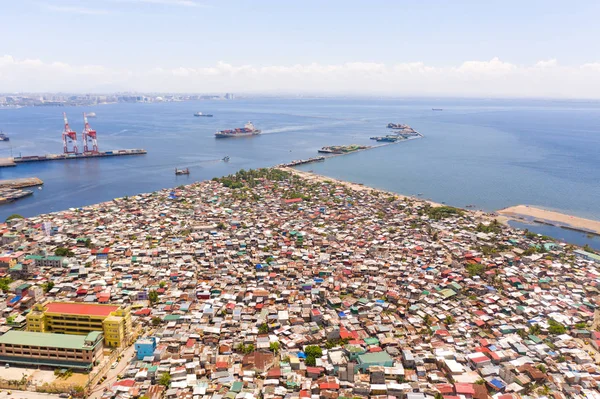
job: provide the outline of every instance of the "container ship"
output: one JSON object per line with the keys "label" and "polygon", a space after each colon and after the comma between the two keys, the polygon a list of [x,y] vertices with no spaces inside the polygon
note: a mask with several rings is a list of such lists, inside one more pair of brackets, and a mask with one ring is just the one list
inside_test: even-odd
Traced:
{"label": "container ship", "polygon": [[213,117],[213,115],[211,114],[205,114],[201,112],[197,112],[193,114],[195,115],[193,116],[198,117]]}
{"label": "container ship", "polygon": [[243,128],[239,128],[227,130],[217,131],[214,136],[217,138],[240,137],[259,135],[261,132],[261,130],[255,128],[251,122],[247,122]]}

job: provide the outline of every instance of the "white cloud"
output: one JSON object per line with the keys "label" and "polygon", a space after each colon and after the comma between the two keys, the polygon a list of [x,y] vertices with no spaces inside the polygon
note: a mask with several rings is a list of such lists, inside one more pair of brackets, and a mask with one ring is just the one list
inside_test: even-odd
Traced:
{"label": "white cloud", "polygon": [[90,15],[104,15],[109,14],[109,11],[102,9],[89,8],[85,7],[69,6],[51,5],[47,4],[43,6],[49,10],[59,12],[79,14]]}
{"label": "white cloud", "polygon": [[547,60],[543,60],[539,61],[535,64],[535,67],[542,68],[550,68],[558,66],[558,63],[556,59],[551,59]]}
{"label": "white cloud", "polygon": [[540,61],[529,66],[517,65],[494,58],[488,61],[467,61],[455,66],[433,67],[420,62],[389,64],[370,62],[353,62],[338,64],[322,64],[318,63],[262,66],[246,64],[239,65],[223,62],[210,66],[165,68],[158,65],[144,69],[111,68],[98,65],[73,65],[58,61],[47,62],[37,59],[17,59],[10,55],[0,56],[0,89],[5,92],[30,92],[53,91],[88,92],[110,90],[181,92],[212,92],[216,91],[326,93],[369,94],[403,96],[423,95],[476,96],[594,98],[600,97],[600,62],[592,62],[575,66],[562,66],[554,59]]}

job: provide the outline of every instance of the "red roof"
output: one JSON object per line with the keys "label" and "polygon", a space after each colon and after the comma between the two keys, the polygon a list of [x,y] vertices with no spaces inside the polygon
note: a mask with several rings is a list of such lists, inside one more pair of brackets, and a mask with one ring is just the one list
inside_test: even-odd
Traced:
{"label": "red roof", "polygon": [[473,395],[475,392],[473,387],[472,384],[468,383],[456,383],[454,384],[457,395],[458,394],[468,394]]}
{"label": "red roof", "polygon": [[51,302],[46,306],[47,312],[80,315],[104,316],[108,316],[119,308],[119,306],[111,305],[101,305],[79,303]]}
{"label": "red roof", "polygon": [[302,198],[294,198],[292,199],[286,199],[284,202],[287,204],[301,202],[302,200]]}
{"label": "red roof", "polygon": [[319,384],[319,388],[322,390],[326,390],[327,389],[331,390],[335,390],[339,389],[339,384],[331,382],[325,382],[327,383],[323,383]]}

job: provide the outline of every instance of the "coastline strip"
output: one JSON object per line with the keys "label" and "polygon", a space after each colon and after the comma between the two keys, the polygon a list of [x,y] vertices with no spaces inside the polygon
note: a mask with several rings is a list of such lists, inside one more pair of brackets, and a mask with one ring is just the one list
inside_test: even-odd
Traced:
{"label": "coastline strip", "polygon": [[405,195],[376,188],[357,183],[341,180],[318,174],[312,172],[308,172],[296,169],[292,167],[282,167],[280,166],[275,168],[285,171],[290,172],[299,176],[308,181],[321,182],[327,182],[327,181],[344,186],[356,191],[376,191],[403,199],[409,199],[429,204],[434,207],[444,206],[443,204],[437,203],[426,199]]}
{"label": "coastline strip", "polygon": [[573,230],[600,235],[600,221],[582,218],[557,212],[542,209],[526,205],[519,205],[499,210],[497,213],[514,220],[523,220],[536,223],[541,223],[566,228]]}

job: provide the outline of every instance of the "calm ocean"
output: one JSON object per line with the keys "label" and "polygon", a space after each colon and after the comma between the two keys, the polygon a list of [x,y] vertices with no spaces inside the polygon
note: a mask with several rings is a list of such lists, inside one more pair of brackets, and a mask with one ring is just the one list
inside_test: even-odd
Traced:
{"label": "calm ocean", "polygon": [[[422,139],[349,155],[302,167],[317,173],[410,195],[422,194],[424,198],[462,207],[468,204],[490,211],[517,204],[527,204],[600,220],[600,102],[511,100],[392,99],[253,99],[247,100],[141,104],[113,104],[90,107],[38,107],[0,110],[0,129],[10,136],[11,142],[0,142],[0,157],[61,152],[62,111],[66,111],[72,128],[79,134],[83,126],[81,113],[95,111],[98,117],[89,121],[97,131],[100,150],[143,148],[149,151],[146,156],[29,164],[0,169],[0,179],[37,176],[46,184],[31,197],[0,207],[0,220],[15,212],[28,216],[96,203],[117,197],[161,189],[232,173],[242,168],[264,167],[313,156],[321,146],[341,144],[372,144],[368,137],[388,133],[387,122],[407,123],[426,136]],[[257,137],[217,140],[212,136],[216,130],[241,126],[249,120],[265,133]],[[175,176],[174,168],[190,167],[190,176]],[[214,114],[213,118],[193,117],[195,110]],[[219,160],[226,154],[232,158],[228,164]]]}

